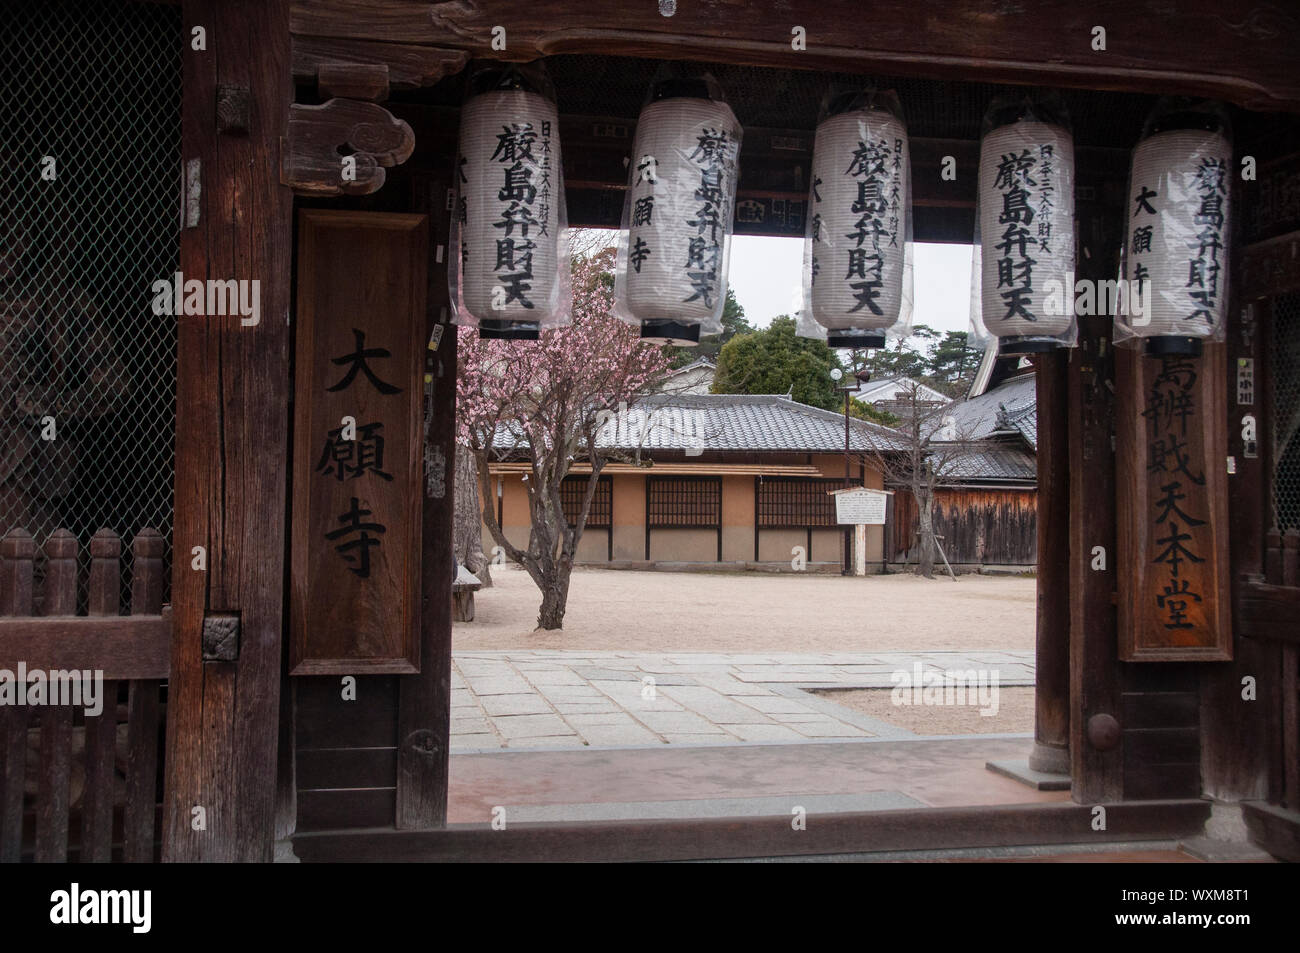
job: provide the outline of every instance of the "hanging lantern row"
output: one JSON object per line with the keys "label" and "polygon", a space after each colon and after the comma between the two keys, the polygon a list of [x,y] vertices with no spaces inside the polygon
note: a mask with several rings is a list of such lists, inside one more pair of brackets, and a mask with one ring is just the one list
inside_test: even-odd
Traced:
{"label": "hanging lantern row", "polygon": [[1116,321],[1116,342],[1132,339],[1142,342],[1146,353],[1154,355],[1175,354],[1200,355],[1203,340],[1223,341],[1225,335],[1223,319],[1227,294],[1230,199],[1231,133],[1226,113],[1216,104],[1191,104],[1183,100],[1164,100],[1153,113],[1133,154],[1128,189],[1128,212],[1122,273],[1128,287],[1141,289],[1136,308],[1130,293],[1127,307]]}
{"label": "hanging lantern row", "polygon": [[996,340],[1002,353],[1034,353],[1074,345],[1077,332],[1073,306],[1075,278],[1074,185],[1075,173],[1073,141],[1064,107],[1050,94],[1027,96],[1015,102],[995,101],[985,116],[981,135],[975,232],[972,263],[971,336],[981,347]]}
{"label": "hanging lantern row", "polygon": [[[541,328],[566,323],[572,301],[558,113],[553,90],[540,66],[490,66],[473,75],[462,115],[449,273],[456,323],[478,327],[482,337],[535,340]],[[714,78],[663,74],[653,84],[637,123],[617,255],[614,315],[641,328],[641,338],[687,346],[719,331],[726,294],[742,130]],[[801,335],[824,339],[832,347],[879,348],[910,333],[913,307],[910,151],[901,107],[892,91],[832,90],[823,104],[814,142],[804,253]],[[1067,114],[1054,94],[1035,94],[991,106],[982,127],[972,272],[971,331],[975,342],[996,342],[1003,353],[1037,352],[1075,344],[1074,147]],[[1154,111],[1132,156],[1121,287],[1116,342],[1143,342],[1148,354],[1199,354],[1202,340],[1222,340],[1228,254],[1230,130],[1221,106],[1164,102]]]}
{"label": "hanging lantern row", "polygon": [[799,318],[799,334],[825,339],[831,347],[882,348],[888,337],[905,338],[910,330],[912,306],[912,260],[910,155],[907,132],[899,102],[893,92],[848,90],[832,92],[823,105],[815,136],[804,252],[803,283],[805,307]]}
{"label": "hanging lantern row", "polygon": [[695,78],[668,76],[655,81],[638,119],[622,219],[616,268],[614,312],[616,316],[640,327],[643,339],[683,345],[697,345],[701,334],[719,334],[726,293],[742,130],[715,80],[707,76]]}
{"label": "hanging lantern row", "polygon": [[449,279],[456,324],[478,327],[482,338],[534,340],[541,329],[566,322],[571,308],[570,269],[558,115],[553,90],[541,68],[510,66],[483,69],[470,78],[470,93],[462,109],[457,170],[457,197],[453,217]]}

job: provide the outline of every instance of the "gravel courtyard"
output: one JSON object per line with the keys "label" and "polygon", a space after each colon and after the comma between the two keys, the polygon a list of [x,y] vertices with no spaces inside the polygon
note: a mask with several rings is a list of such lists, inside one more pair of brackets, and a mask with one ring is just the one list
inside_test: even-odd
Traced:
{"label": "gravel courtyard", "polygon": [[507,565],[493,570],[494,587],[477,593],[475,622],[454,624],[453,651],[555,649],[580,651],[756,653],[907,652],[1033,649],[1036,591],[1034,578],[972,575],[927,580],[906,574],[858,577],[755,573],[679,573],[578,568],[574,573],[563,631],[534,631],[541,594],[523,570]]}

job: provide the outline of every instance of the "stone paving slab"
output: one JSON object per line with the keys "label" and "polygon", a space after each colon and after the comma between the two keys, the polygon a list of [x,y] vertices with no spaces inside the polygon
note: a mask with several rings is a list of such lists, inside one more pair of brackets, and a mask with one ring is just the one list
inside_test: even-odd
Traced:
{"label": "stone paving slab", "polygon": [[893,688],[895,673],[988,670],[997,671],[1000,685],[1033,684],[1034,652],[1002,651],[897,653],[767,653],[757,654],[601,652],[547,649],[453,653],[452,749],[463,752],[473,750],[738,744],[805,744],[828,741],[914,738],[910,732],[835,703],[832,698],[811,694],[807,688]]}

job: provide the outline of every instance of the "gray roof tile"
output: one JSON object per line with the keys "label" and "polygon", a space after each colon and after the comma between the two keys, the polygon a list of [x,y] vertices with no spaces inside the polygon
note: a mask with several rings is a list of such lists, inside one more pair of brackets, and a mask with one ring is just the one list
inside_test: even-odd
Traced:
{"label": "gray roof tile", "polygon": [[[621,415],[614,413],[601,431],[597,441],[603,448],[625,450],[699,450],[705,452],[757,452],[761,451],[842,452],[844,448],[844,415],[816,408],[779,395],[678,395],[653,395],[642,399]],[[890,428],[851,417],[850,422],[850,449],[856,452],[902,450],[900,435]],[[507,433],[499,433],[495,445],[498,450],[508,450],[518,443]]]}

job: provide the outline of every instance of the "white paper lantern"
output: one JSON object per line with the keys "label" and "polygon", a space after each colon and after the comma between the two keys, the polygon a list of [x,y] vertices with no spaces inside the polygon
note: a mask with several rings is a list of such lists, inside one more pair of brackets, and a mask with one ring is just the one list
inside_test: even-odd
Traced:
{"label": "white paper lantern", "polygon": [[864,105],[829,115],[819,123],[815,136],[804,261],[805,315],[801,316],[801,333],[822,336],[817,329],[822,328],[831,347],[884,347],[887,332],[904,336],[911,317],[910,154],[906,127],[899,117],[885,109]]}
{"label": "white paper lantern", "polygon": [[1203,339],[1222,340],[1227,288],[1232,145],[1226,135],[1201,129],[1175,129],[1155,133],[1140,141],[1133,152],[1130,178],[1124,276],[1130,289],[1140,282],[1141,295],[1135,308],[1132,294],[1116,326],[1117,337],[1144,338],[1148,354],[1199,354]]}
{"label": "white paper lantern", "polygon": [[661,86],[660,92],[687,89],[700,95],[670,95],[647,104],[640,115],[629,165],[629,182],[616,274],[616,316],[642,327],[642,337],[685,345],[697,344],[700,334],[719,333],[727,289],[727,276],[742,130],[728,104],[707,97],[705,82]]}
{"label": "white paper lantern", "polygon": [[1022,119],[988,130],[981,142],[978,187],[978,240],[975,245],[973,280],[977,286],[972,305],[972,324],[977,340],[997,339],[1002,353],[1023,353],[1049,350],[1074,344],[1075,237],[1074,232],[1074,160],[1072,136],[1065,127],[1032,119]]}
{"label": "white paper lantern", "polygon": [[536,339],[539,327],[561,324],[571,307],[558,116],[555,104],[543,95],[523,89],[497,89],[473,95],[462,108],[459,150],[458,198],[453,228],[453,257],[449,265],[457,323],[478,327],[482,337]]}

